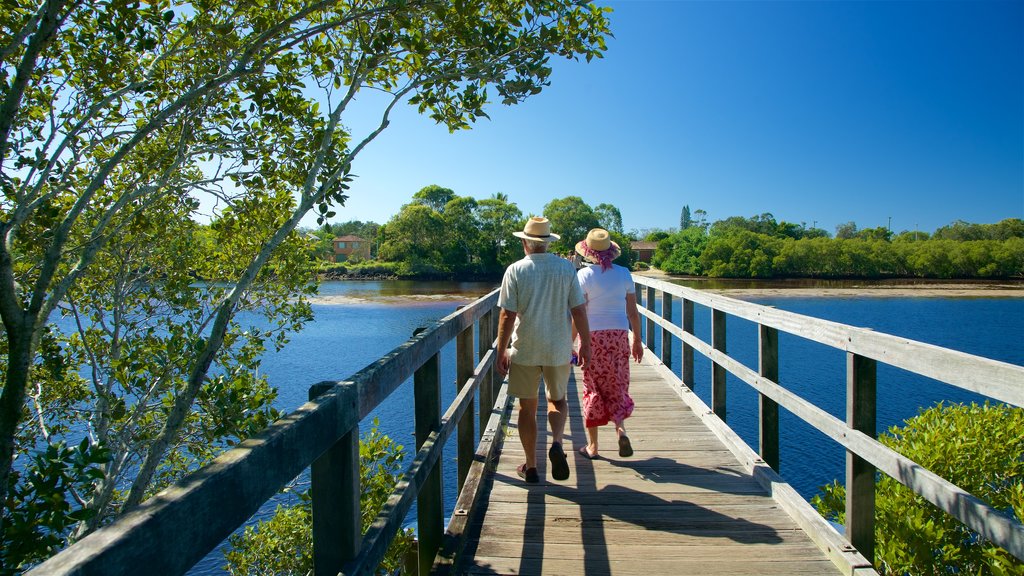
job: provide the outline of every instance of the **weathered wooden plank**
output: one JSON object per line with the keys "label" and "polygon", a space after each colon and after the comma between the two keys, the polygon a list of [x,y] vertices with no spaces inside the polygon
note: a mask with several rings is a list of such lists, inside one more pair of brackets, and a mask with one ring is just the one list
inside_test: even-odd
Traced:
{"label": "weathered wooden plank", "polygon": [[[610,559],[648,558],[690,560],[698,558],[709,561],[731,561],[738,554],[746,558],[771,557],[784,558],[788,561],[821,561],[821,552],[815,545],[804,543],[757,543],[717,542],[708,538],[699,543],[679,544],[651,544],[639,534],[623,532],[620,538],[603,538],[603,548],[585,544],[583,549],[586,553],[603,549]],[[487,539],[479,542],[476,551],[477,557],[532,558],[571,558],[579,555],[580,547],[575,543],[529,542]]]}
{"label": "weathered wooden plank", "polygon": [[634,574],[678,576],[682,574],[714,574],[735,576],[812,575],[826,574],[835,569],[826,561],[790,561],[756,557],[733,560],[727,564],[713,559],[696,558],[688,559],[664,559],[645,557],[640,562],[636,557],[610,560],[604,552],[596,551],[589,555],[577,553],[573,559],[557,558],[506,558],[492,557],[476,559],[475,565],[466,570],[465,574],[507,575],[543,575],[586,574],[590,576],[614,576],[622,574]]}
{"label": "weathered wooden plank", "polygon": [[[493,485],[485,503],[481,505],[481,518],[468,528],[470,539],[460,573],[539,574],[687,574],[691,564],[707,574],[837,574],[842,572],[816,543],[809,538],[721,440],[701,420],[698,414],[679,400],[679,394],[660,373],[669,369],[650,356],[640,366],[632,365],[631,392],[638,407],[626,424],[635,450],[633,457],[618,458],[614,430],[610,425],[599,430],[599,445],[606,456],[593,461],[570,451],[571,479],[560,483],[546,479],[546,458],[538,462],[542,483],[527,486],[516,476],[514,468],[523,458],[515,424],[509,424],[508,439],[493,476]],[[586,441],[579,413],[580,375],[578,369],[570,383],[570,419],[566,431],[566,449],[581,447]],[[543,415],[538,416],[541,443],[548,439]],[[647,558],[658,558],[664,565],[648,566]],[[588,563],[587,557],[604,559]],[[766,561],[776,565],[765,569]]]}

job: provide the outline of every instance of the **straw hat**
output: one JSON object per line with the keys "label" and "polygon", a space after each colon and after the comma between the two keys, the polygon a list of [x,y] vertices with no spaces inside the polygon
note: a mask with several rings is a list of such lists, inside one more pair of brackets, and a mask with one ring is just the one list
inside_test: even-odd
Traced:
{"label": "straw hat", "polygon": [[609,233],[605,229],[596,228],[589,231],[585,240],[578,242],[575,248],[576,252],[588,260],[595,263],[599,261],[597,253],[604,252],[611,249],[614,255],[611,259],[617,257],[621,250],[617,243],[611,240]]}
{"label": "straw hat", "polygon": [[560,239],[560,236],[551,232],[550,227],[550,223],[547,218],[534,216],[527,221],[522,232],[513,232],[513,235],[522,239],[547,242],[551,242]]}

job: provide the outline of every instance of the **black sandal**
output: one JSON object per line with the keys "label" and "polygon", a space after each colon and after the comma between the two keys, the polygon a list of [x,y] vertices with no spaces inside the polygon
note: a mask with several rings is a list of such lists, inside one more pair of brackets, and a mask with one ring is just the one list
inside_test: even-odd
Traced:
{"label": "black sandal", "polygon": [[552,465],[552,469],[551,474],[553,479],[558,480],[565,480],[569,478],[570,472],[567,459],[561,444],[553,444],[550,449],[548,454]]}
{"label": "black sandal", "polygon": [[524,463],[517,467],[517,475],[527,483],[539,483],[539,475],[536,467],[527,468],[525,463]]}
{"label": "black sandal", "polygon": [[628,457],[633,455],[633,450],[628,436],[623,435],[618,438],[619,452],[619,457]]}

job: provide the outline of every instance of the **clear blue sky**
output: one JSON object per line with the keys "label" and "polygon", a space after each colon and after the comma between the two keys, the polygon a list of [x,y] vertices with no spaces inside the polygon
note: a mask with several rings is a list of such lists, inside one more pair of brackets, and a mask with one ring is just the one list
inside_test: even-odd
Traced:
{"label": "clear blue sky", "polygon": [[613,34],[605,59],[587,63],[558,60],[550,88],[514,108],[497,105],[471,130],[453,134],[404,105],[389,128],[355,160],[353,195],[332,221],[360,220],[384,223],[419,189],[433,183],[479,199],[502,191],[527,215],[540,213],[549,200],[576,194],[592,206],[605,202],[619,206],[626,230],[677,227],[682,206],[706,210],[709,221],[771,212],[776,219],[819,226],[834,234],[835,225],[852,220],[861,228],[891,225],[894,230],[932,230],[958,219],[987,224],[1009,217],[1024,218],[1024,2],[987,0],[955,1],[619,1],[608,2]]}

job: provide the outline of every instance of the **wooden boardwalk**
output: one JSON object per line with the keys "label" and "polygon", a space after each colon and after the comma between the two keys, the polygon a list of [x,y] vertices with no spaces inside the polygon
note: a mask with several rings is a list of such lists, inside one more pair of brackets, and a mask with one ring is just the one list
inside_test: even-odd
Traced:
{"label": "wooden boardwalk", "polygon": [[583,375],[577,367],[569,383],[570,419],[566,431],[565,448],[570,460],[571,477],[565,482],[548,478],[546,452],[549,440],[544,412],[538,418],[545,458],[538,458],[541,483],[527,486],[516,475],[515,469],[524,459],[516,428],[517,412],[512,414],[496,470],[485,480],[490,489],[467,529],[468,542],[457,572],[464,574],[582,575],[735,574],[755,575],[838,574],[842,572],[766,491],[727,447],[681,398],[679,390],[665,378],[665,370],[649,352],[641,365],[632,364],[631,392],[637,408],[626,424],[635,452],[631,458],[619,458],[613,426],[602,427],[600,434],[601,459],[588,460],[575,451],[586,443],[580,408]]}

